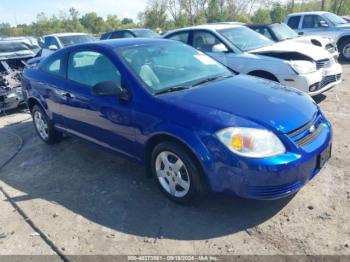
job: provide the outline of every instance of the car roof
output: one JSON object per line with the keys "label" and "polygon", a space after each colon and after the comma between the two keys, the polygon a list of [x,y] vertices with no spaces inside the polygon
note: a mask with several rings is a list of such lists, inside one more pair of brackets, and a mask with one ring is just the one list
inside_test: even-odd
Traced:
{"label": "car roof", "polygon": [[131,31],[144,30],[148,30],[152,31],[152,29],[146,28],[129,28],[125,29],[119,29],[111,31],[109,31],[102,34],[107,34],[115,32],[124,31]]}
{"label": "car roof", "polygon": [[67,49],[72,49],[84,47],[97,47],[114,48],[112,49],[119,48],[125,48],[129,47],[146,45],[151,44],[160,44],[166,42],[176,43],[180,43],[180,42],[173,40],[166,39],[160,38],[122,38],[120,39],[112,39],[100,41],[90,42],[88,43],[78,44],[71,46],[67,47]]}
{"label": "car roof", "polygon": [[81,35],[89,35],[86,33],[56,33],[54,34],[45,35],[42,37],[57,36],[57,37],[66,36]]}
{"label": "car roof", "polygon": [[198,29],[207,30],[211,30],[215,31],[223,29],[233,28],[240,27],[244,26],[244,25],[240,23],[235,23],[232,22],[228,23],[215,23],[200,25],[183,28],[170,31],[163,35],[165,36],[169,35],[175,32]]}
{"label": "car roof", "polygon": [[330,13],[329,12],[323,11],[310,11],[306,12],[298,12],[289,14],[288,16],[292,16],[303,15],[312,15],[310,14],[317,15],[321,15],[326,13]]}

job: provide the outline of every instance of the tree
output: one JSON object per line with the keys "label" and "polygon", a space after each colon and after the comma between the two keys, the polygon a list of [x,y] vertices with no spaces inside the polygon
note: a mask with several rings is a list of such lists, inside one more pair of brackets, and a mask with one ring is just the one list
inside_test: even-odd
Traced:
{"label": "tree", "polygon": [[288,12],[286,8],[283,8],[281,4],[277,3],[275,3],[272,8],[270,12],[271,21],[274,23],[279,23],[283,22],[285,18],[288,14]]}
{"label": "tree", "polygon": [[167,4],[165,0],[151,0],[148,4],[146,8],[145,12],[139,14],[139,18],[144,26],[147,27],[156,29],[157,28],[164,28],[167,22],[167,12],[166,14],[167,8]]}
{"label": "tree", "polygon": [[86,14],[81,17],[80,22],[86,29],[89,33],[90,32],[94,34],[97,34],[101,32],[104,32],[106,28],[105,23],[102,17],[98,16],[95,12],[91,12]]}
{"label": "tree", "polygon": [[133,19],[129,18],[123,18],[121,22],[123,25],[129,24],[133,24]]}
{"label": "tree", "polygon": [[267,9],[258,9],[252,17],[251,19],[253,23],[258,24],[266,24],[271,23],[270,11]]}

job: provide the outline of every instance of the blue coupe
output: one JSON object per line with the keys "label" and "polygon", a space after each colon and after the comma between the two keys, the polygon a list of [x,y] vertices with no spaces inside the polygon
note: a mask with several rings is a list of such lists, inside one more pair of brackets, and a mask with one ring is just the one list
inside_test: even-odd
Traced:
{"label": "blue coupe", "polygon": [[165,194],[174,201],[187,202],[210,191],[232,193],[241,197],[257,199],[273,199],[287,196],[296,192],[317,174],[330,157],[332,135],[331,126],[317,106],[309,96],[295,89],[288,88],[275,82],[249,76],[237,75],[201,52],[179,42],[161,39],[123,39],[83,44],[64,48],[44,59],[28,66],[23,72],[23,86],[25,99],[33,117],[35,129],[42,140],[50,144],[59,141],[64,132],[92,142],[126,157],[146,165]]}

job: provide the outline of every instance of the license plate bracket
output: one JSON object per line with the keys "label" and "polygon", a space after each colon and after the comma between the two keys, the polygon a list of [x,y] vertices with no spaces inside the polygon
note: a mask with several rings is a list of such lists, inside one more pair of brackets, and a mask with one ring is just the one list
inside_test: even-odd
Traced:
{"label": "license plate bracket", "polygon": [[321,169],[326,163],[330,158],[331,157],[332,145],[329,145],[318,157],[317,165],[318,169]]}

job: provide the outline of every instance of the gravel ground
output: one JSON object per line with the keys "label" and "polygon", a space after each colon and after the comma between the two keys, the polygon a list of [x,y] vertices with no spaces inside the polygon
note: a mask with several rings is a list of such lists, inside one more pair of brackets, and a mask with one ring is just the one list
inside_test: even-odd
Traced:
{"label": "gravel ground", "polygon": [[154,182],[145,176],[143,168],[96,147],[74,138],[66,138],[59,144],[52,146],[45,145],[36,135],[32,123],[24,109],[0,118],[0,165],[16,151],[21,141],[13,133],[18,134],[23,140],[23,148],[15,158],[0,171],[0,255],[9,254],[55,254],[67,255],[92,254],[96,255],[119,254],[187,254],[238,255],[250,254],[259,255],[278,254],[289,255],[293,254],[350,255],[350,117],[350,65],[344,65],[344,82],[339,86],[316,98],[322,109],[332,124],[334,131],[333,156],[322,171],[295,196],[285,199],[273,201],[255,201],[219,196],[213,196],[193,206],[179,206],[166,199],[158,190]]}

